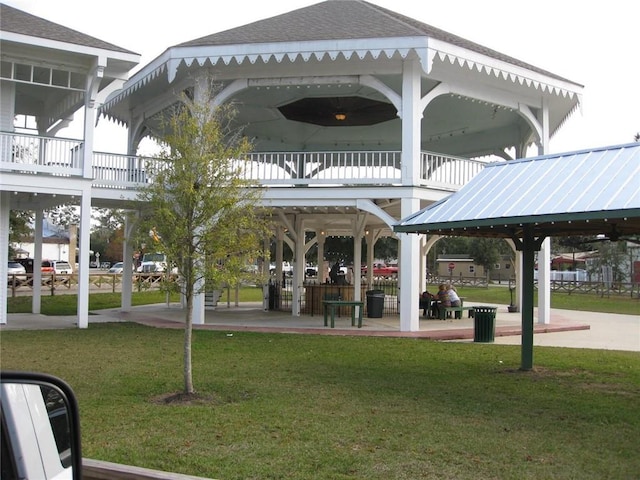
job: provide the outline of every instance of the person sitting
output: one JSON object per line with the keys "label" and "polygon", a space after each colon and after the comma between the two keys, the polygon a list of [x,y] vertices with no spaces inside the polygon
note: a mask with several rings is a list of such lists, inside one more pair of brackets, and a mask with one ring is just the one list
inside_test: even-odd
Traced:
{"label": "person sitting", "polygon": [[452,305],[450,301],[448,292],[446,284],[440,284],[439,289],[437,295],[437,309],[436,316],[439,317],[440,307],[448,307]]}
{"label": "person sitting", "polygon": [[450,283],[448,286],[447,284],[447,291],[450,303],[450,305],[456,307],[460,307],[461,305],[461,300],[454,288]]}
{"label": "person sitting", "polygon": [[421,294],[419,301],[419,308],[423,310],[423,316],[428,316],[429,313],[433,311],[433,303],[435,303],[436,297],[432,294],[426,290]]}

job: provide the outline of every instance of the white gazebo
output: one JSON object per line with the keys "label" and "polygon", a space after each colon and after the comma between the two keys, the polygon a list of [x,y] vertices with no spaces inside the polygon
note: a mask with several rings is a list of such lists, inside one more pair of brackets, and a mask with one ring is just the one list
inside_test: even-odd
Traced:
{"label": "white gazebo", "polygon": [[[366,238],[368,263],[373,264],[373,245],[380,236],[393,235],[399,239],[400,329],[410,331],[419,329],[416,295],[424,284],[425,256],[438,237],[393,232],[395,223],[460,189],[485,167],[489,159],[510,159],[524,156],[529,146],[535,144],[539,153],[547,153],[549,139],[580,105],[582,85],[418,21],[361,0],[331,0],[171,47],[125,82],[122,88],[109,95],[98,114],[126,125],[129,132],[129,156],[93,156],[92,205],[119,206],[123,199],[135,198],[135,190],[140,181],[149,181],[137,155],[141,139],[152,136],[165,110],[176,102],[179,91],[198,96],[202,79],[213,78],[222,86],[215,102],[235,102],[239,113],[236,121],[255,142],[248,173],[266,188],[265,200],[277,213],[280,224],[273,236],[281,243],[286,242],[294,253],[292,315],[299,315],[306,252],[314,243],[322,260],[326,236],[348,236],[354,239],[354,271],[360,271],[361,243]],[[354,276],[354,297],[361,296],[361,276]],[[195,321],[204,321],[204,303]],[[125,291],[122,306],[130,304]],[[549,306],[543,290],[541,301]]]}

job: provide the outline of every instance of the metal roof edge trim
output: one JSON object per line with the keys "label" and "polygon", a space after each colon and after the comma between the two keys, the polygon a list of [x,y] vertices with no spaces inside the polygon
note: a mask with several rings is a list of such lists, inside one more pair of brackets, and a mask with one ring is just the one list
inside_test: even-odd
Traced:
{"label": "metal roof edge trim", "polygon": [[518,159],[493,162],[487,164],[485,168],[505,166],[517,163],[522,163],[547,159],[552,158],[566,157],[571,156],[584,154],[626,148],[640,148],[640,142],[631,142],[622,144],[602,146],[601,147],[587,148],[571,151],[552,153],[531,157],[527,157]]}
{"label": "metal roof edge trim", "polygon": [[605,211],[595,211],[575,213],[548,214],[525,216],[497,218],[475,219],[464,220],[455,222],[445,222],[429,223],[417,225],[408,224],[409,219],[397,224],[393,227],[394,231],[401,233],[423,233],[446,230],[450,231],[471,230],[486,227],[500,226],[501,228],[518,227],[527,224],[549,224],[565,222],[599,220],[612,220],[630,217],[640,217],[640,208],[632,208],[628,209],[624,209]]}

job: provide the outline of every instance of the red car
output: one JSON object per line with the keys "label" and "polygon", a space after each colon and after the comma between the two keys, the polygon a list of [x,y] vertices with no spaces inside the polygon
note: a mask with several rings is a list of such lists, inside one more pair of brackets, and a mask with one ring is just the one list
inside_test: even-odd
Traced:
{"label": "red car", "polygon": [[[375,277],[392,278],[396,278],[398,274],[398,266],[391,266],[379,263],[373,265],[373,276]],[[362,266],[362,274],[363,276],[367,274],[367,266]]]}

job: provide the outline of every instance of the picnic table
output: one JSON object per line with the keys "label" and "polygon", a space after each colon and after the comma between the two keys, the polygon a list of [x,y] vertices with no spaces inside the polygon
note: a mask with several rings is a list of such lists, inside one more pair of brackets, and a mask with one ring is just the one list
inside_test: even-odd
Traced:
{"label": "picnic table", "polygon": [[330,324],[331,328],[335,328],[335,311],[336,309],[344,306],[351,307],[351,325],[355,327],[356,307],[358,310],[358,328],[362,328],[362,322],[364,303],[365,302],[352,300],[323,300],[324,327],[328,325],[328,318],[330,315]]}

